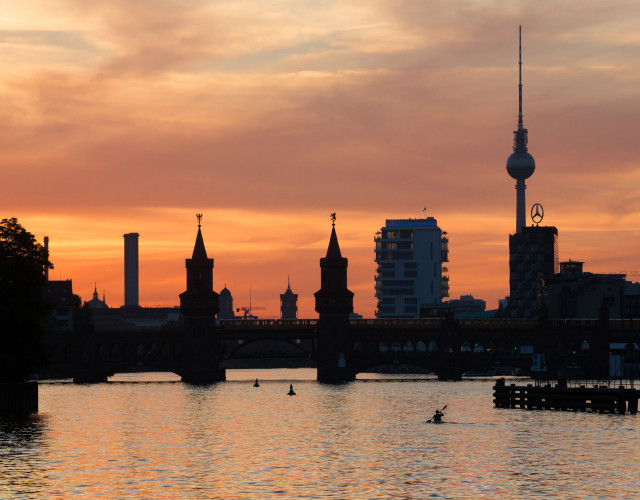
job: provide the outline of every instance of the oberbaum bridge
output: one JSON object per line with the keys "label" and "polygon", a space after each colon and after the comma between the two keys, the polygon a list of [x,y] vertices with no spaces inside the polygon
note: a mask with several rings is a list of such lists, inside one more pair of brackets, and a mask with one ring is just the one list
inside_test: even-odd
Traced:
{"label": "oberbaum bridge", "polygon": [[434,318],[412,319],[350,319],[354,295],[347,287],[348,259],[341,255],[334,220],[326,256],[320,259],[321,287],[315,294],[315,309],[320,317],[316,320],[223,320],[216,325],[219,295],[213,290],[213,259],[208,258],[199,222],[193,254],[186,262],[187,288],[180,296],[181,328],[173,330],[161,331],[78,332],[70,337],[58,337],[50,347],[53,354],[50,368],[52,372],[65,373],[79,383],[103,382],[113,374],[144,370],[174,372],[187,383],[207,384],[226,380],[226,367],[237,361],[289,360],[300,366],[316,367],[319,382],[338,383],[354,380],[357,374],[387,365],[407,365],[434,372],[440,379],[457,380],[466,372],[486,370],[499,365],[529,372],[535,360],[544,377],[553,378],[568,370],[578,370],[589,378],[606,378],[609,374],[609,347],[611,342],[631,343],[639,339],[638,321],[609,319],[608,309],[604,304],[597,320],[549,320],[543,309],[536,319],[454,319],[452,314]]}

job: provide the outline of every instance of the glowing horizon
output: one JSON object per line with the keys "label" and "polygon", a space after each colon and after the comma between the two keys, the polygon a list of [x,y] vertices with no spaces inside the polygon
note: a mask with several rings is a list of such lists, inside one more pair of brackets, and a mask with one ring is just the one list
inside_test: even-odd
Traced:
{"label": "glowing horizon", "polygon": [[197,226],[194,213],[204,213],[203,234],[209,256],[215,259],[214,284],[218,292],[227,283],[237,307],[251,304],[267,308],[259,316],[279,317],[279,294],[285,291],[289,274],[293,291],[299,294],[299,317],[315,317],[313,295],[320,282],[319,260],[328,245],[331,212],[338,212],[337,231],[343,255],[349,259],[348,277],[356,312],[370,318],[375,310],[373,237],[389,218],[421,217],[423,206],[450,238],[450,299],[469,294],[487,301],[489,310],[508,294],[508,235],[515,228],[515,181],[505,172],[518,114],[518,25],[523,27],[524,120],[537,170],[527,182],[527,207],[538,201],[545,207],[544,224],[558,227],[560,260],[584,260],[586,272],[636,272],[640,237],[640,165],[635,148],[640,104],[640,14],[635,2],[624,0],[613,9],[606,5],[558,4],[527,0],[506,8],[502,2],[409,2],[329,0],[319,12],[316,3],[286,1],[271,5],[242,1],[153,2],[39,0],[5,6],[0,27],[3,102],[2,217],[15,217],[40,240],[49,235],[53,279],[73,279],[75,293],[90,300],[94,282],[111,307],[123,304],[123,233],[140,232],[140,305],[176,305],[185,285],[184,259],[191,256]]}

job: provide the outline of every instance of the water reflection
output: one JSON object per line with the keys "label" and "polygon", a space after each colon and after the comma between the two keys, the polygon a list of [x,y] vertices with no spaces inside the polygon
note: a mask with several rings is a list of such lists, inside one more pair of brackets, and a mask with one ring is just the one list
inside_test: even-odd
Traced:
{"label": "water reflection", "polygon": [[[628,497],[640,487],[640,472],[635,457],[640,428],[637,416],[625,416],[496,409],[492,406],[491,381],[445,382],[391,380],[384,382],[357,381],[341,385],[316,384],[314,371],[232,372],[229,382],[208,386],[192,386],[169,380],[163,383],[159,374],[127,376],[116,383],[76,386],[72,384],[42,384],[40,390],[41,413],[20,420],[0,419],[0,490],[3,497],[125,498],[382,498],[457,498]],[[435,408],[440,408],[447,404],[446,424],[425,424]],[[286,396],[292,382],[297,396]],[[256,378],[260,378],[260,388],[252,387]]]}
{"label": "water reflection", "polygon": [[0,470],[2,470],[2,479],[0,484],[5,484],[10,486],[16,496],[31,496],[37,494],[47,477],[47,462],[45,456],[47,419],[46,415],[36,413],[25,415],[0,414]]}

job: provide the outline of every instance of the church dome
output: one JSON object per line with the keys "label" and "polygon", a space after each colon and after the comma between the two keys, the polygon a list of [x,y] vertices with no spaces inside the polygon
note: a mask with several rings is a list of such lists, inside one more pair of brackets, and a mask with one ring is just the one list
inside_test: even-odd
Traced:
{"label": "church dome", "polygon": [[89,301],[84,302],[84,306],[86,306],[91,309],[110,309],[106,302],[103,295],[103,300],[100,300],[98,294],[97,289],[97,285],[94,286],[93,298]]}

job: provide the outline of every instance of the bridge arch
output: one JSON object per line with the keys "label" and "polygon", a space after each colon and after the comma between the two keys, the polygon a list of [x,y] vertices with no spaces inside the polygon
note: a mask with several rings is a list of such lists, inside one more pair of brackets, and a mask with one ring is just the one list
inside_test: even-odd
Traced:
{"label": "bridge arch", "polygon": [[116,343],[112,345],[111,352],[110,360],[116,362],[121,361],[123,360],[122,351],[120,344]]}
{"label": "bridge arch", "polygon": [[264,336],[266,337],[255,338],[239,341],[235,347],[225,353],[225,357],[228,359],[243,357],[237,355],[244,350],[248,350],[248,347],[253,346],[256,344],[267,342],[272,342],[283,343],[294,348],[294,350],[303,354],[310,356],[312,353],[306,349],[298,339],[293,340],[286,338],[281,338],[273,336]]}

